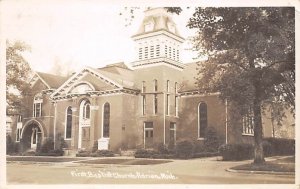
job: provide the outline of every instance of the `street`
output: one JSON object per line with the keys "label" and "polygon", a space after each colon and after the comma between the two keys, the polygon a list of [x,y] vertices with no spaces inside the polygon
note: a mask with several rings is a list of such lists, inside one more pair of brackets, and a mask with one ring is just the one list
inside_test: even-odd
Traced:
{"label": "street", "polygon": [[295,175],[281,175],[241,173],[235,173],[226,171],[226,169],[230,167],[247,163],[250,161],[230,162],[219,161],[215,158],[209,158],[186,160],[172,160],[172,162],[152,165],[135,165],[85,164],[73,162],[46,163],[22,162],[13,161],[7,163],[7,184],[293,184],[295,181]]}

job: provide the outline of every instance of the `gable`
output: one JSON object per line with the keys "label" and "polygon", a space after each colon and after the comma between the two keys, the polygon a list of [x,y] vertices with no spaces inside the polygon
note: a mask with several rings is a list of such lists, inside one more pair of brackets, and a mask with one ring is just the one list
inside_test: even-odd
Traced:
{"label": "gable", "polygon": [[68,94],[74,87],[81,83],[87,83],[91,85],[95,90],[96,91],[101,91],[118,89],[123,88],[121,85],[115,82],[101,74],[96,72],[88,67],[83,69],[79,72],[75,74],[70,78],[60,87],[52,94],[52,97],[59,96],[64,96]]}

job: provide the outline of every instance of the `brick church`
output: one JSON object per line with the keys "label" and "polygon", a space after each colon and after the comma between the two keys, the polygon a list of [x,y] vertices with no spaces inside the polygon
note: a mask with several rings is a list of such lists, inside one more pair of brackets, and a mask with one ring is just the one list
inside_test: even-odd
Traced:
{"label": "brick church", "polygon": [[[81,149],[89,150],[98,142],[98,149],[107,149],[115,151],[122,149],[151,148],[160,143],[167,145],[173,144],[182,139],[188,139],[199,142],[204,141],[208,128],[214,128],[219,139],[225,143],[248,142],[253,140],[253,121],[251,117],[235,122],[231,121],[230,107],[218,98],[219,93],[209,94],[200,94],[195,83],[195,77],[197,76],[196,63],[183,64],[180,60],[180,47],[184,40],[177,29],[176,25],[172,19],[172,15],[162,8],[153,8],[145,11],[144,19],[137,33],[131,36],[135,43],[137,60],[130,63],[130,68],[122,62],[108,65],[100,68],[85,67],[68,78],[51,74],[36,72],[31,81],[32,95],[25,100],[28,110],[17,117],[10,133],[16,142],[22,142],[25,149],[35,150],[38,144],[49,138],[53,138],[57,149],[59,140],[64,139],[69,149],[75,151]],[[266,115],[263,119],[263,128],[264,136],[272,136],[272,121]]]}

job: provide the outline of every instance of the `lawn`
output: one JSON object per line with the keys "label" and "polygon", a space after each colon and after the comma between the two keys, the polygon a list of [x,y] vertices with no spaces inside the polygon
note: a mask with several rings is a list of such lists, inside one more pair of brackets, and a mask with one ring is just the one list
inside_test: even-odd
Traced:
{"label": "lawn", "polygon": [[22,161],[39,162],[68,162],[82,160],[85,158],[70,158],[54,157],[33,157],[19,156],[16,156],[12,157],[7,157],[6,160],[9,161]]}
{"label": "lawn", "polygon": [[141,159],[113,159],[109,158],[107,159],[97,159],[82,161],[81,161],[77,163],[95,164],[112,164],[129,165],[146,165],[161,164],[171,162],[173,161],[167,160],[159,160]]}
{"label": "lawn", "polygon": [[295,172],[295,157],[287,157],[287,158],[275,160],[273,161],[267,161],[264,163],[260,165],[256,165],[252,163],[248,164],[241,165],[233,167],[230,169],[237,170],[256,171],[262,171],[281,172]]}

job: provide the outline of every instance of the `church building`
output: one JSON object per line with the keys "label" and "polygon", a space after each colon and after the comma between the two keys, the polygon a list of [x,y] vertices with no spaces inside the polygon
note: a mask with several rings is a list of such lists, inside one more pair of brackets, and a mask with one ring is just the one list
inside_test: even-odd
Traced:
{"label": "church building", "polygon": [[[223,143],[253,142],[253,119],[249,117],[236,122],[231,122],[230,108],[227,103],[218,98],[219,93],[207,94],[201,94],[195,84],[197,73],[197,63],[183,64],[180,60],[180,47],[184,40],[181,36],[172,17],[171,13],[162,8],[153,8],[145,11],[144,18],[138,31],[131,37],[136,45],[136,61],[130,63],[130,68],[122,62],[111,64],[101,68],[86,67],[67,78],[51,74],[36,72],[31,81],[32,94],[25,99],[27,106],[27,111],[18,116],[11,132],[16,142],[22,142],[24,149],[35,149],[48,138],[54,139],[56,149],[60,140],[64,139],[69,149],[76,151],[82,149],[91,150],[96,142],[99,149],[108,149],[113,151],[144,148],[154,148],[157,144],[174,145],[178,140],[188,139],[201,143],[206,137],[207,130],[212,127]],[[267,116],[262,119],[264,136],[272,136],[272,120]]]}

